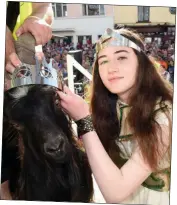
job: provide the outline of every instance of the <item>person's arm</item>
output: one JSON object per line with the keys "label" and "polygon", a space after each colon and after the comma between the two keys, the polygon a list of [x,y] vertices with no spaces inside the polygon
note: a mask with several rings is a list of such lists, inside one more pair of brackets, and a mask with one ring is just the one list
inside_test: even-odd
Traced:
{"label": "person's arm", "polygon": [[[152,170],[148,164],[144,160],[138,147],[136,148],[131,157],[124,166],[120,169],[116,166],[108,155],[103,146],[96,133],[97,132],[92,131],[85,134],[82,137],[85,148],[89,161],[93,174],[98,185],[107,203],[120,203],[129,197],[148,177],[152,172]],[[58,91],[56,92],[59,94],[61,101],[61,105],[65,110],[74,120],[78,120],[85,117],[89,114],[89,109],[87,105],[82,98],[74,94],[65,86],[64,91],[65,93]],[[158,130],[159,142],[159,150],[162,156],[165,154],[168,148],[170,143],[169,128],[167,125],[161,125],[162,132]]]}
{"label": "person's arm", "polygon": [[6,28],[6,32],[5,47],[6,45],[5,49],[6,47],[5,52],[5,60],[7,61],[8,58],[11,53],[15,52],[14,40],[11,32],[9,28],[8,27],[7,25]]}
{"label": "person's arm", "polygon": [[25,19],[24,23],[20,26],[16,32],[17,37],[18,37],[24,33],[30,32],[35,38],[36,42],[36,46],[40,46],[44,45],[51,39],[52,35],[52,30],[51,25],[53,21],[53,12],[52,8],[51,3],[32,3],[32,14]]}
{"label": "person's arm", "polygon": [[51,3],[32,3],[32,12],[31,16],[36,16],[40,18],[45,20],[47,24],[51,25],[53,21],[53,16],[54,18],[53,14],[52,5]]}
{"label": "person's arm", "polygon": [[12,198],[11,194],[9,190],[9,181],[6,181],[1,184],[0,193],[0,199],[3,200],[12,200]]}
{"label": "person's arm", "polygon": [[8,27],[7,25],[6,27],[6,31],[5,48],[5,65],[6,71],[10,72],[11,74],[15,69],[15,67],[19,66],[21,63],[16,53],[14,44],[14,40],[11,32],[9,28]]}
{"label": "person's arm", "polygon": [[[145,181],[152,171],[149,165],[145,162],[138,149],[135,150],[131,157],[123,167],[119,170],[110,158],[105,150],[102,145],[96,133],[95,132],[91,132],[83,135],[83,141],[89,161],[93,174],[102,193],[107,203],[120,203],[126,199]],[[165,146],[163,146],[159,141],[159,146],[163,147],[163,151],[161,148],[161,153],[165,154],[169,145],[169,126],[161,126],[162,130],[162,136],[163,142]]]}

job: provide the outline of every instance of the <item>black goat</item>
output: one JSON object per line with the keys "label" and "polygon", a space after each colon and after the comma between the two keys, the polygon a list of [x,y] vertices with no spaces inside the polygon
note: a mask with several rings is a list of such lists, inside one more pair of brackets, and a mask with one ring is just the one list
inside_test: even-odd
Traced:
{"label": "black goat", "polygon": [[73,135],[71,123],[62,110],[60,106],[55,103],[56,100],[55,89],[49,86],[39,85],[31,86],[19,87],[5,92],[4,97],[4,108],[3,131],[2,158],[2,166],[8,167],[9,175],[10,190],[14,200],[45,201],[53,201],[57,202],[61,201],[74,202],[92,202],[93,190],[93,184],[90,169],[86,155],[76,139]]}

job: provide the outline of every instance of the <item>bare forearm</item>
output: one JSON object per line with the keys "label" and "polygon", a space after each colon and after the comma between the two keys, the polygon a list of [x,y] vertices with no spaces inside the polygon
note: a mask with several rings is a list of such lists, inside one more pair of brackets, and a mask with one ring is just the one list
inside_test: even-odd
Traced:
{"label": "bare forearm", "polygon": [[131,157],[124,166],[120,169],[116,166],[108,155],[101,143],[96,133],[94,132],[90,132],[82,136],[83,140],[91,168],[98,185],[107,203],[121,203],[131,195],[142,183],[150,174],[151,170],[148,165],[144,164],[144,160],[140,157],[138,149],[133,153]]}
{"label": "bare forearm", "polygon": [[7,61],[10,54],[15,52],[14,40],[11,32],[9,28],[6,26],[6,35],[5,46],[6,46],[5,53],[5,57],[6,61]]}
{"label": "bare forearm", "polygon": [[1,184],[1,191],[0,195],[2,200],[12,200],[12,198],[11,194],[9,190],[9,183],[10,182],[6,181],[5,182]]}
{"label": "bare forearm", "polygon": [[84,135],[83,138],[84,145],[88,156],[89,162],[96,180],[99,187],[107,203],[121,203],[119,202],[124,199],[120,196],[123,183],[123,177],[120,170],[117,167],[110,158],[103,147],[96,133],[95,132],[91,132]]}
{"label": "bare forearm", "polygon": [[51,3],[32,3],[32,11],[33,9],[31,16],[37,16],[37,17],[45,19],[46,22],[50,25],[52,24],[53,20],[53,12],[52,8]]}

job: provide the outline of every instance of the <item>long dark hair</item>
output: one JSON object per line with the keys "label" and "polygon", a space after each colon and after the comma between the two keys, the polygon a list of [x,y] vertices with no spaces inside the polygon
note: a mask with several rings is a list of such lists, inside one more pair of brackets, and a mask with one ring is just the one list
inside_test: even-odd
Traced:
{"label": "long dark hair", "polygon": [[[160,153],[158,145],[157,128],[158,124],[154,121],[155,113],[153,112],[157,100],[161,98],[161,106],[164,101],[169,101],[172,105],[173,98],[173,94],[172,87],[166,82],[165,82],[157,71],[150,59],[145,55],[144,48],[143,40],[137,33],[127,29],[120,29],[119,32],[125,37],[131,40],[139,46],[142,50],[140,53],[133,49],[138,59],[138,72],[135,86],[133,91],[130,96],[129,103],[132,107],[127,120],[130,126],[133,130],[135,139],[137,140],[141,152],[144,158],[153,169],[157,169],[158,159]],[[120,154],[120,151],[118,147],[115,143],[115,139],[119,137],[120,128],[118,119],[117,114],[116,105],[118,98],[118,96],[109,92],[101,80],[98,69],[98,63],[96,59],[93,70],[93,83],[92,87],[91,108],[95,128],[100,139],[104,147],[114,161],[118,164],[116,157],[118,158],[118,154]]]}
{"label": "long dark hair", "polygon": [[91,172],[85,153],[72,132],[71,122],[58,104],[57,106],[55,100],[58,100],[55,94],[55,89],[49,86],[45,86],[35,85],[16,88],[5,92],[4,101],[3,140],[3,146],[6,153],[16,150],[17,154],[14,158],[13,163],[11,166],[12,172],[10,175],[10,184],[11,192],[14,194],[13,199],[23,200],[58,201],[89,202],[91,201],[93,192]]}

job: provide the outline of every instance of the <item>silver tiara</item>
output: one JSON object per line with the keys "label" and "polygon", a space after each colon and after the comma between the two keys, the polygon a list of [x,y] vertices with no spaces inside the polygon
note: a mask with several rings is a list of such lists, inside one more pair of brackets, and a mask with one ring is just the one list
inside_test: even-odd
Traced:
{"label": "silver tiara", "polygon": [[52,86],[58,88],[62,90],[63,88],[63,80],[62,75],[60,75],[58,70],[54,68],[53,69],[52,63],[48,64],[47,63],[44,57],[42,63],[38,63],[40,62],[36,59],[36,65],[31,65],[24,63],[23,63],[18,67],[15,70],[9,77],[10,83],[10,88],[9,86],[8,90],[21,86],[30,85],[36,85],[38,84],[43,85],[47,85]]}
{"label": "silver tiara", "polygon": [[[96,45],[96,52],[97,54],[103,49],[110,46],[115,46],[130,47],[135,49],[140,52],[141,50],[141,48],[136,44],[132,41],[123,36],[118,32],[120,31],[113,30],[109,28],[107,29],[106,29],[105,33],[101,36]],[[109,41],[107,40],[112,39]]]}

